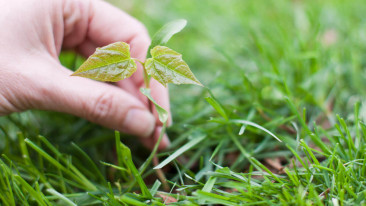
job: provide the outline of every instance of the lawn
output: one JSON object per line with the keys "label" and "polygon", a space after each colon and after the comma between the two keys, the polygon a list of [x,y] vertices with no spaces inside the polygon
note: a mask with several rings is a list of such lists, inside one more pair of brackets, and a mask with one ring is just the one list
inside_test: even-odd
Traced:
{"label": "lawn", "polygon": [[[238,0],[180,0],[170,1],[145,0],[127,1],[113,2],[145,24],[152,35],[167,22],[178,19],[186,19],[188,24],[184,30],[177,34],[169,41],[168,46],[181,53],[195,75],[206,87],[169,85],[174,124],[166,130],[171,140],[171,147],[157,154],[162,169],[153,169],[159,163],[144,164],[151,153],[142,147],[134,137],[107,129],[70,115],[44,111],[28,111],[0,117],[0,205],[239,205],[366,205],[366,5],[364,1],[318,0],[260,0],[256,1]],[[84,60],[69,51],[60,55],[61,63],[73,70]]]}

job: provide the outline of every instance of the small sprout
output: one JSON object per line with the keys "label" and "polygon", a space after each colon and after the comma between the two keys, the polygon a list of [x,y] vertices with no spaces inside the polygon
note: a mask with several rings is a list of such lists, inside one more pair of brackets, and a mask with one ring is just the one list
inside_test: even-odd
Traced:
{"label": "small sprout", "polygon": [[110,44],[101,48],[97,48],[95,53],[90,56],[71,76],[80,76],[100,81],[115,82],[128,78],[137,70],[136,61],[140,62],[142,64],[146,90],[142,90],[143,94],[148,97],[152,104],[155,104],[160,119],[163,123],[167,121],[167,112],[154,101],[150,95],[149,84],[151,77],[155,79],[165,87],[168,83],[181,84],[193,84],[203,86],[194,75],[185,61],[183,61],[181,54],[165,46],[157,45],[155,44],[165,44],[171,37],[182,29],[183,29],[186,24],[186,20],[177,20],[166,25],[154,35],[152,43],[149,48],[150,50],[151,58],[149,58],[144,62],[131,58],[130,51],[130,46],[124,42],[118,42]]}

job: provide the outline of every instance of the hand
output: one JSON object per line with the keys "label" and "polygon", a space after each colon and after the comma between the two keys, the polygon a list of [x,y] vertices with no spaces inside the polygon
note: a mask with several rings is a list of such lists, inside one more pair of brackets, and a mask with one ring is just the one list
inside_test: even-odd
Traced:
{"label": "hand", "polygon": [[[99,82],[79,77],[70,77],[72,72],[61,65],[57,57],[62,49],[73,49],[86,57],[92,54],[96,48],[118,41],[123,41],[129,43],[131,47],[131,56],[143,60],[149,45],[150,40],[144,26],[134,18],[104,2],[96,0],[61,0],[57,1],[41,0],[15,0],[0,2],[0,108],[0,115],[32,109],[50,110],[68,113],[82,117],[104,126],[138,136],[146,147],[152,148],[157,139],[161,129],[161,124],[157,117],[156,110],[153,114],[149,111],[147,99],[138,90],[144,85],[141,67],[133,76],[114,85]],[[168,90],[153,80],[151,83],[152,95],[157,102],[169,111]],[[165,148],[170,143],[166,135],[161,143],[160,149]]]}

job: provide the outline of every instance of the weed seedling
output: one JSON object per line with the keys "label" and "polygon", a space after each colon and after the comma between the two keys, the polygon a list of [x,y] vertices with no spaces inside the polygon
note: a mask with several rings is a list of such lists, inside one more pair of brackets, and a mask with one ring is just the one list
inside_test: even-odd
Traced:
{"label": "weed seedling", "polygon": [[150,80],[152,77],[166,87],[168,83],[181,84],[193,84],[203,86],[196,78],[185,61],[182,58],[181,54],[163,45],[176,33],[182,30],[186,24],[186,20],[177,20],[166,25],[155,34],[149,48],[148,57],[145,62],[130,57],[130,45],[124,42],[116,42],[108,45],[101,48],[97,48],[94,54],[92,54],[71,76],[80,76],[100,81],[115,82],[128,78],[137,70],[136,62],[142,64],[145,88],[141,88],[140,91],[150,100],[149,105],[154,104],[159,115],[159,120],[165,125],[168,118],[167,112],[160,106],[156,102],[151,96],[150,87]]}
{"label": "weed seedling", "polygon": [[172,36],[183,29],[186,24],[186,20],[178,20],[167,24],[155,34],[149,47],[147,58],[145,62],[139,60],[131,57],[129,44],[122,42],[116,42],[97,49],[72,75],[84,77],[100,81],[111,82],[116,82],[130,77],[137,69],[136,61],[142,65],[145,88],[139,89],[149,100],[150,110],[154,104],[159,117],[159,119],[163,124],[163,128],[156,144],[150,156],[140,169],[140,174],[144,172],[147,167],[150,163],[156,152],[165,131],[168,118],[168,113],[152,98],[150,88],[150,81],[152,77],[166,87],[168,83],[181,84],[193,84],[203,86],[194,75],[187,64],[182,58],[181,54],[173,50],[168,47],[164,46]]}

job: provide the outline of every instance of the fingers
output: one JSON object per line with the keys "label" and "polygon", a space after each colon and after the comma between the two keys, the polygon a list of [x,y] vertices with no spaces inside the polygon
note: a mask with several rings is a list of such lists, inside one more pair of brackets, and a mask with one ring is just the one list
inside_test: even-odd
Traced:
{"label": "fingers", "polygon": [[[85,37],[81,40],[77,41],[71,38],[75,38],[79,35],[68,35],[65,39],[64,46],[73,47],[77,46],[80,53],[86,56],[88,56],[94,52],[97,47],[104,46],[111,43],[119,41],[124,41],[130,44],[132,57],[142,60],[145,58],[150,41],[148,34],[144,26],[138,21],[129,15],[118,9],[102,1],[70,0],[65,0],[65,16],[75,16],[79,12],[83,12],[83,15],[77,15],[83,18],[87,18],[88,21],[81,19],[77,21],[64,21],[69,23],[64,27],[73,28],[74,32],[70,32],[70,28],[66,30],[71,34],[84,34]],[[160,105],[168,111],[170,110],[169,105],[168,90],[155,81],[151,81],[152,95]],[[117,84],[132,94],[139,93],[138,89],[143,85],[143,76],[140,67],[138,72],[132,76],[130,81],[125,80]],[[80,30],[86,31],[81,33]],[[171,123],[171,116],[169,120]]]}
{"label": "fingers", "polygon": [[[136,98],[118,87],[80,77],[70,77],[71,72],[63,68],[56,70],[52,70],[52,73],[41,75],[45,76],[41,83],[36,83],[38,93],[32,101],[33,108],[57,111],[73,114],[87,119],[91,121],[107,127],[121,131],[141,137],[150,137],[155,129],[155,119],[145,105]],[[55,63],[52,67],[62,67]]]}
{"label": "fingers", "polygon": [[[95,0],[63,0],[64,10],[64,24],[65,35],[63,45],[64,48],[76,48],[83,56],[88,56],[94,52],[96,48],[120,41],[124,41],[131,45],[131,57],[144,60],[148,47],[150,43],[150,39],[147,31],[143,24],[124,12],[103,1]],[[135,83],[135,84],[140,86],[143,81],[142,71],[140,67],[139,69],[131,78]]]}
{"label": "fingers", "polygon": [[64,0],[64,24],[65,35],[63,45],[66,48],[74,48],[81,45],[80,50],[83,54],[89,54],[94,52],[95,48],[91,47],[84,47],[82,44],[84,43],[98,47],[119,41],[125,41],[131,45],[132,55],[135,58],[144,58],[146,55],[146,51],[150,41],[148,33],[144,25],[129,15],[105,2],[96,0]]}

